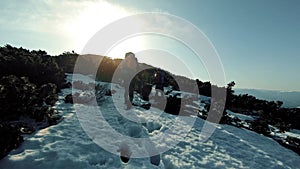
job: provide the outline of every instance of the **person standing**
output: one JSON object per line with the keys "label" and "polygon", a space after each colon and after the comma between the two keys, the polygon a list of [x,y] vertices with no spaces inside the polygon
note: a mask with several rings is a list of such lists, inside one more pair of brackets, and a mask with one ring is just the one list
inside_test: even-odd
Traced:
{"label": "person standing", "polygon": [[156,85],[155,87],[156,91],[156,95],[161,94],[159,95],[164,95],[164,91],[163,87],[164,87],[165,76],[165,72],[160,69],[156,71],[155,76],[155,85]]}
{"label": "person standing", "polygon": [[125,54],[125,58],[121,63],[121,72],[123,81],[123,85],[125,89],[124,96],[125,103],[128,110],[132,106],[133,94],[133,87],[130,87],[130,83],[135,75],[137,74],[138,68],[138,63],[137,58],[136,58],[134,53],[130,52],[129,52]]}

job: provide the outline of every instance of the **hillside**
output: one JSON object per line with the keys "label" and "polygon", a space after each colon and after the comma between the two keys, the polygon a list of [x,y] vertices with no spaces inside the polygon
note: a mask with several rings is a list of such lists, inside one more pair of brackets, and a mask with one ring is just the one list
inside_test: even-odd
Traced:
{"label": "hillside", "polygon": [[[282,107],[283,103],[277,99],[268,101],[248,94],[240,94],[234,90],[235,82],[231,82],[225,87],[219,87],[208,82],[175,75],[165,70],[143,63],[138,63],[139,72],[134,76],[129,86],[129,90],[133,90],[132,107],[126,108],[124,104],[124,83],[121,78],[111,84],[114,74],[118,71],[123,71],[118,66],[124,61],[120,59],[113,59],[106,56],[90,55],[79,55],[73,52],[66,52],[57,56],[50,56],[44,51],[32,51],[7,45],[0,48],[0,98],[1,102],[0,109],[0,158],[4,158],[0,163],[0,168],[22,168],[26,166],[30,168],[60,168],[68,164],[79,168],[136,167],[140,166],[153,167],[146,159],[132,159],[128,165],[118,161],[119,157],[109,153],[95,145],[82,130],[78,121],[76,106],[91,108],[89,104],[84,104],[96,98],[100,109],[104,112],[111,124],[117,131],[132,137],[145,137],[154,136],[156,140],[166,130],[175,125],[179,133],[183,133],[186,126],[173,124],[179,115],[193,118],[196,122],[187,137],[182,140],[175,135],[173,139],[180,139],[180,143],[161,155],[161,163],[160,168],[190,168],[194,166],[217,168],[231,167],[236,168],[261,168],[268,167],[294,168],[299,161],[300,147],[300,139],[297,133],[300,128],[300,109]],[[220,124],[214,124],[217,128],[215,133],[208,142],[201,142],[199,135],[212,106],[211,95],[211,89],[226,90],[227,96],[225,110],[217,113],[221,115]],[[127,116],[132,111],[140,118],[151,121],[144,124],[130,122],[122,120],[118,112],[121,108]],[[81,59],[81,66],[85,68],[80,76],[84,77],[82,81],[72,81],[74,67],[77,59]],[[153,93],[158,84],[156,81],[158,72],[164,75],[164,81],[161,85],[163,91]],[[93,153],[91,155],[80,147],[85,147]],[[95,77],[90,76],[93,70],[97,70]],[[181,108],[185,109],[184,114],[177,113]],[[109,139],[112,144],[117,144],[113,139]],[[94,85],[95,81],[89,78],[95,78],[98,85]],[[97,152],[102,152],[100,159]],[[286,156],[278,157],[283,152]],[[161,118],[155,121],[154,117]],[[214,102],[218,105],[220,100]],[[251,157],[254,162],[249,162]],[[90,125],[90,119],[86,125]],[[112,98],[116,99],[113,104]],[[95,148],[91,151],[90,146]],[[99,59],[103,60],[99,64]],[[85,112],[90,112],[88,108]]]}
{"label": "hillside", "polygon": [[[114,139],[109,139],[105,128],[93,128],[94,135],[86,135],[81,125],[93,126],[102,124],[109,125],[121,134],[133,137],[150,137],[155,142],[159,140],[166,130],[174,128],[173,127],[176,116],[163,113],[157,108],[153,108],[146,110],[138,107],[122,112],[123,115],[119,114],[114,104],[124,107],[122,99],[117,95],[121,95],[124,91],[121,87],[115,84],[111,84],[111,88],[116,91],[114,103],[112,101],[113,97],[107,96],[101,105],[101,111],[106,120],[107,124],[103,121],[87,120],[86,122],[84,118],[91,119],[99,118],[91,113],[78,117],[74,109],[74,105],[77,109],[89,110],[93,109],[93,105],[74,104],[64,103],[64,97],[72,92],[70,89],[63,89],[59,96],[59,100],[56,104],[56,108],[63,115],[64,120],[59,124],[40,131],[31,136],[27,137],[23,145],[19,148],[11,152],[7,157],[0,161],[0,168],[4,169],[39,168],[49,169],[54,168],[119,168],[214,168],[297,168],[300,161],[299,156],[295,153],[282,147],[275,141],[257,133],[227,125],[216,125],[216,130],[209,140],[202,142],[200,136],[201,130],[205,121],[199,118],[194,117],[196,121],[190,131],[183,140],[177,133],[184,133],[186,125],[181,120],[177,120],[176,127],[176,132],[169,141],[165,141],[171,143],[173,139],[178,139],[182,142],[161,154],[161,161],[159,166],[152,165],[147,157],[130,159],[128,163],[124,163],[120,160],[119,155],[108,152],[96,144],[94,139],[98,137],[117,149],[122,140]],[[128,118],[137,116],[147,122],[143,124],[134,122]],[[129,147],[133,150],[138,145],[130,143]],[[79,123],[85,121],[84,125]],[[168,145],[163,143],[161,146]]]}
{"label": "hillside", "polygon": [[235,94],[249,94],[254,96],[260,99],[271,101],[278,100],[283,101],[283,105],[281,106],[288,108],[295,108],[299,107],[300,109],[300,92],[290,92],[278,91],[268,90],[250,89],[240,89],[236,88],[235,90]]}

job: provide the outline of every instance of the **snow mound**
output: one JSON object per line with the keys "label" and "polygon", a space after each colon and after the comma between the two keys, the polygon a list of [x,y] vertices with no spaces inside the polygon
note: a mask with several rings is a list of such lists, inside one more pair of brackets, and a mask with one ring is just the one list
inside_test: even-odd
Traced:
{"label": "snow mound", "polygon": [[148,122],[145,124],[145,126],[147,129],[149,133],[151,133],[156,130],[159,130],[162,126],[163,125],[158,122],[152,121]]}

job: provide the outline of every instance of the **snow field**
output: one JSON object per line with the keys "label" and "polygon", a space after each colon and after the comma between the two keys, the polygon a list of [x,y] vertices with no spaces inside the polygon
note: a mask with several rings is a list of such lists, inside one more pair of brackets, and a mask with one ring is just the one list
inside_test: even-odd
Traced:
{"label": "snow field", "polygon": [[[189,126],[186,121],[176,120],[177,117],[169,114],[163,113],[158,109],[154,108],[147,110],[137,107],[126,111],[122,96],[124,90],[117,86],[111,85],[116,91],[115,96],[106,98],[102,104],[98,107],[91,105],[74,104],[75,108],[85,110],[78,117],[72,104],[65,104],[63,100],[64,96],[71,93],[71,89],[63,89],[56,107],[63,116],[63,120],[59,124],[44,129],[25,137],[25,141],[19,149],[14,150],[6,157],[0,161],[0,169],[22,169],[26,168],[35,169],[51,169],[56,168],[77,169],[88,168],[86,169],[117,168],[166,168],[170,169],[177,168],[251,168],[298,168],[300,165],[300,157],[295,153],[281,146],[274,140],[245,129],[242,129],[227,125],[216,125],[216,129],[212,136],[206,141],[202,143],[200,135],[204,120],[194,117],[195,122],[190,131]],[[129,144],[130,149],[137,149],[145,153],[150,153],[143,150],[145,145],[152,147],[150,142],[127,142],[127,140],[112,139],[121,136],[132,138],[151,138],[152,143],[159,143],[155,148],[160,149],[166,148],[169,150],[161,154],[161,161],[159,166],[152,165],[147,157],[141,158],[131,158],[127,164],[121,162],[120,158],[117,154],[117,150],[119,146],[125,143]],[[112,153],[97,145],[95,142],[99,142],[115,152]],[[170,143],[180,141],[176,146],[170,146]],[[89,120],[102,117],[102,121]],[[112,133],[107,128],[113,129],[116,132]],[[172,129],[169,135],[164,134]],[[97,113],[97,109],[101,110],[101,114]],[[187,135],[183,139],[181,135]],[[89,133],[84,131],[89,129]],[[299,131],[294,131],[291,133],[296,133]]]}

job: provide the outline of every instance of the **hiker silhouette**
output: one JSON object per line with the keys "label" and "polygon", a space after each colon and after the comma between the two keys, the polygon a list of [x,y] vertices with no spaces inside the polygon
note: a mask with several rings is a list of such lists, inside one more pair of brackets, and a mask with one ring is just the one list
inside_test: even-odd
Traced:
{"label": "hiker silhouette", "polygon": [[156,91],[156,96],[159,95],[161,96],[164,95],[164,90],[165,76],[165,72],[160,69],[158,69],[155,74],[155,81],[154,83]]}
{"label": "hiker silhouette", "polygon": [[125,58],[121,63],[120,68],[121,66],[121,72],[123,81],[122,84],[125,89],[124,96],[125,103],[128,109],[132,106],[133,94],[133,90],[134,90],[131,86],[130,88],[130,83],[136,74],[138,70],[139,65],[138,64],[137,58],[136,58],[134,53],[130,52],[129,52],[125,54]]}

